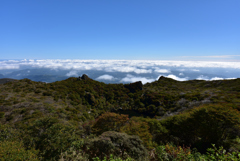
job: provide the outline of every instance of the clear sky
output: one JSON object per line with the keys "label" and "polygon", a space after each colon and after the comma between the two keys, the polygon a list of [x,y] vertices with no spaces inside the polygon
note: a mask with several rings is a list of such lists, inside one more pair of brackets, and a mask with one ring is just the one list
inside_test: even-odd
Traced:
{"label": "clear sky", "polygon": [[209,60],[240,61],[240,0],[0,0],[0,59],[108,59],[120,59],[189,60]]}

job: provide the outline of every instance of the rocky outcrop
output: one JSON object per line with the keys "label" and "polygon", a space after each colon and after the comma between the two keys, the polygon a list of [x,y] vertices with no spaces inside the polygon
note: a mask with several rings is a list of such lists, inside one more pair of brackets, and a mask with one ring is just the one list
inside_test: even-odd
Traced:
{"label": "rocky outcrop", "polygon": [[84,74],[80,77],[79,75],[78,80],[86,80],[91,79],[85,74]]}
{"label": "rocky outcrop", "polygon": [[132,83],[125,85],[124,86],[124,87],[129,89],[131,93],[132,92],[133,93],[137,91],[142,90],[143,86],[142,82],[141,81],[137,81],[139,82]]}
{"label": "rocky outcrop", "polygon": [[164,76],[160,76],[162,77],[159,77],[158,81],[163,80],[166,78]]}
{"label": "rocky outcrop", "polygon": [[162,82],[166,81],[177,82],[177,81],[171,78],[166,77],[162,76],[160,77],[159,77],[158,81],[164,81]]}

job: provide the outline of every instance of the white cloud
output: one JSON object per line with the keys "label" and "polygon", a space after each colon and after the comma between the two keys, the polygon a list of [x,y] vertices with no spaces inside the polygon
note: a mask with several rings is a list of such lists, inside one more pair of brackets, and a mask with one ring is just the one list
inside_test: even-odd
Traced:
{"label": "white cloud", "polygon": [[209,81],[220,80],[224,80],[237,79],[235,78],[226,78],[214,77],[210,79],[209,78],[209,77],[201,75],[196,79],[199,80],[204,80]]}
{"label": "white cloud", "polygon": [[192,71],[199,72],[201,70],[196,69],[192,69]]}
{"label": "white cloud", "polygon": [[225,80],[229,80],[236,79],[238,78],[225,78]]}
{"label": "white cloud", "polygon": [[210,79],[211,81],[214,80],[223,80],[223,78],[215,77],[214,77]]}
{"label": "white cloud", "polygon": [[157,67],[156,67],[154,71],[154,72],[159,73],[171,73],[171,71],[167,69],[161,69]]}
{"label": "white cloud", "polygon": [[179,73],[180,76],[184,76],[184,74],[183,73]]}
{"label": "white cloud", "polygon": [[[204,67],[209,68],[227,68],[240,69],[240,62],[219,62],[197,61],[171,61],[149,60],[73,60],[69,59],[63,60],[55,59],[53,60],[49,59],[44,60],[8,60],[0,61],[0,69],[17,69],[25,67],[40,68],[63,69],[72,70],[70,69],[79,70],[96,70],[124,72],[134,72],[138,74],[143,73],[152,73],[152,71],[160,72],[161,73],[166,73],[171,71],[167,69],[161,69],[161,67],[174,67],[182,69],[185,68],[200,68]],[[198,70],[200,69],[195,69]]]}
{"label": "white cloud", "polygon": [[136,77],[132,75],[128,74],[127,75],[127,76],[120,81],[123,82],[132,82],[130,83],[140,81],[144,84],[149,83],[155,81],[155,79],[150,79],[143,77]]}
{"label": "white cloud", "polygon": [[[185,76],[187,76],[189,71],[199,72],[200,77],[195,78],[201,80],[210,80],[221,79],[217,77],[209,78],[205,76],[201,75],[201,73],[221,75],[224,77],[227,70],[236,72],[237,74],[240,69],[240,62],[220,62],[198,61],[172,61],[150,60],[83,60],[75,59],[77,60],[66,59],[62,60],[58,59],[34,60],[29,60],[25,59],[23,60],[0,60],[0,70],[17,69],[21,70],[21,69],[44,68],[55,70],[68,70],[66,76],[79,76],[77,71],[88,70],[95,70],[103,72],[105,74],[104,72],[120,72],[128,74],[129,73],[135,73],[139,75],[137,77],[133,76],[127,76],[121,80],[124,82],[133,82],[141,80],[143,83],[154,81],[152,78],[156,76],[156,74],[169,74],[168,77],[178,80],[183,81],[189,78],[179,78],[184,76],[183,71],[186,71]],[[110,75],[101,76],[96,79],[108,80],[113,79]],[[225,77],[234,77],[236,76],[230,73]],[[179,71],[179,75],[175,73],[175,71]],[[3,71],[6,73],[9,71]],[[141,76],[142,73],[145,76]],[[216,70],[216,73],[213,71]],[[176,74],[174,75],[170,73]],[[152,74],[152,76],[149,75]]]}
{"label": "white cloud", "polygon": [[101,76],[100,76],[97,78],[95,79],[100,80],[113,80],[115,78],[113,76],[106,74]]}
{"label": "white cloud", "polygon": [[151,69],[145,70],[147,69],[137,69],[133,71],[138,74],[147,73],[152,73],[152,70]]}
{"label": "white cloud", "polygon": [[105,71],[110,72],[123,72],[125,73],[134,72],[138,74],[147,73],[152,73],[152,70],[150,69],[146,70],[148,69],[140,69],[133,66],[131,66],[123,65],[125,66],[118,64],[117,63],[115,67],[114,64],[112,66],[105,68]]}
{"label": "white cloud", "polygon": [[185,81],[189,79],[187,78],[180,78],[172,74],[165,77],[171,78],[178,81]]}
{"label": "white cloud", "polygon": [[195,79],[199,80],[209,80],[209,77],[208,76],[201,75]]}
{"label": "white cloud", "polygon": [[218,77],[214,77],[210,79],[210,81],[219,80],[226,80],[237,79],[235,78],[222,78]]}
{"label": "white cloud", "polygon": [[70,77],[73,76],[78,76],[77,71],[71,71],[67,73],[66,76]]}
{"label": "white cloud", "polygon": [[0,61],[0,70],[9,69],[19,69],[20,65],[19,67],[19,61],[14,60],[10,60],[8,61]]}

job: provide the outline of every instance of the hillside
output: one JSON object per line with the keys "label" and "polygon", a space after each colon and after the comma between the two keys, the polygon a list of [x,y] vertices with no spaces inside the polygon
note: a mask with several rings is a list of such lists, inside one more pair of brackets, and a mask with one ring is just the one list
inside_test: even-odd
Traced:
{"label": "hillside", "polygon": [[[15,81],[15,79],[7,78],[4,78],[0,79],[0,84],[6,84],[4,83]],[[1,75],[0,74],[0,76],[1,76]]]}
{"label": "hillside", "polygon": [[[218,146],[223,146],[229,151],[239,151],[240,147],[236,140],[240,135],[239,127],[240,125],[240,79],[211,81],[196,80],[184,81],[180,82],[166,77],[160,77],[158,81],[144,85],[140,82],[128,84],[107,84],[93,80],[84,74],[82,77],[76,78],[72,77],[65,80],[51,83],[37,82],[26,79],[11,81],[0,84],[0,111],[1,131],[0,135],[3,140],[7,138],[12,141],[17,138],[21,140],[25,150],[29,150],[33,148],[39,152],[32,151],[38,156],[42,156],[42,160],[57,159],[62,152],[69,150],[70,147],[77,148],[92,147],[83,143],[80,147],[79,139],[84,141],[87,138],[95,138],[108,131],[124,132],[130,135],[138,135],[143,142],[144,147],[150,151],[158,145],[166,145],[171,142],[177,145],[197,148],[200,152],[205,153],[207,148],[210,148],[212,143]],[[213,138],[208,132],[204,132],[204,126],[211,132],[217,132],[222,135],[217,137],[215,133]],[[201,122],[210,119],[211,126]],[[103,115],[105,120],[100,124],[98,122]],[[217,122],[213,120],[215,117],[219,119]],[[129,151],[129,156],[136,159],[136,156],[131,156]],[[114,122],[114,125],[108,125],[109,123]],[[119,118],[114,121],[112,118]],[[106,127],[102,127],[103,122]]]}

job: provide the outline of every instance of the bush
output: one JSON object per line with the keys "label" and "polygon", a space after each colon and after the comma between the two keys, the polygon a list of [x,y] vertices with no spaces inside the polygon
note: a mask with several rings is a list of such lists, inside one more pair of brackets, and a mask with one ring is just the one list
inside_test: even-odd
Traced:
{"label": "bush", "polygon": [[66,151],[62,153],[61,153],[59,161],[88,161],[88,155],[87,155],[83,152],[80,150],[76,150],[76,149],[72,147],[70,148]]}
{"label": "bush", "polygon": [[[103,157],[105,158],[101,161],[134,161],[132,158],[128,158],[125,160],[124,158],[124,160],[120,158],[116,157],[115,157],[112,155],[111,154],[109,159],[106,158],[108,157]],[[92,159],[95,161],[100,161],[102,160],[97,157]]]}
{"label": "bush", "polygon": [[240,160],[240,152],[238,152],[226,153],[228,152],[224,149],[222,148],[224,147],[216,148],[214,144],[212,144],[213,148],[208,148],[207,151],[208,151],[206,157],[207,160],[228,160],[235,161]]}
{"label": "bush", "polygon": [[149,128],[148,123],[140,121],[137,121],[137,122],[133,120],[130,120],[126,125],[122,127],[120,131],[128,134],[129,135],[136,135],[140,137],[143,142],[143,144],[146,146],[144,147],[150,148],[151,146],[152,136],[149,132]]}
{"label": "bush", "polygon": [[12,141],[18,139],[19,135],[19,131],[15,129],[14,129],[8,125],[2,125],[0,122],[0,142],[3,141],[7,141],[5,140]]}
{"label": "bush", "polygon": [[88,141],[85,145],[85,149],[88,149],[87,152],[91,158],[95,157],[95,155],[101,159],[104,159],[104,157],[108,157],[109,159],[110,154],[112,154],[117,157],[121,157],[123,159],[130,157],[137,160],[145,160],[147,157],[147,150],[146,150],[138,136],[131,136],[124,133],[121,133],[112,131],[108,131],[96,138]]}
{"label": "bush", "polygon": [[191,160],[193,156],[191,155],[191,151],[190,147],[186,147],[176,146],[171,144],[167,144],[165,145],[159,146],[155,148],[155,158],[157,158],[157,160],[165,161],[170,160],[185,160],[183,161]]}
{"label": "bush", "polygon": [[4,112],[0,112],[0,118],[3,118],[5,114]]}
{"label": "bush", "polygon": [[232,108],[227,106],[217,105],[206,105],[195,109],[191,112],[170,117],[165,120],[161,121],[162,125],[164,125],[169,132],[168,133],[167,143],[172,141],[176,144],[185,145],[195,147],[201,152],[206,152],[206,149],[211,147],[211,144],[216,144],[217,147],[224,146],[226,149],[230,147],[228,140],[236,138],[239,134],[240,126],[240,112]]}
{"label": "bush", "polygon": [[31,126],[29,126],[26,132],[23,137],[24,137],[24,143],[29,147],[34,147],[38,150],[39,150],[44,159],[49,160],[54,160],[59,159],[59,155],[66,150],[71,147],[71,143],[77,139],[77,137],[81,137],[77,133],[78,131],[74,127],[70,125],[66,125],[63,123],[59,122],[59,120],[53,117],[45,117],[38,120],[35,120]]}
{"label": "bush", "polygon": [[103,132],[110,131],[119,131],[122,126],[129,120],[128,115],[121,115],[114,113],[107,112],[103,114],[95,121],[95,122],[92,128],[93,133],[97,134],[98,135],[102,134]]}
{"label": "bush", "polygon": [[1,142],[0,143],[0,155],[1,161],[17,160],[20,161],[37,161],[39,160],[37,156],[37,151],[33,149],[29,150],[25,150],[22,142],[14,141],[3,141]]}

